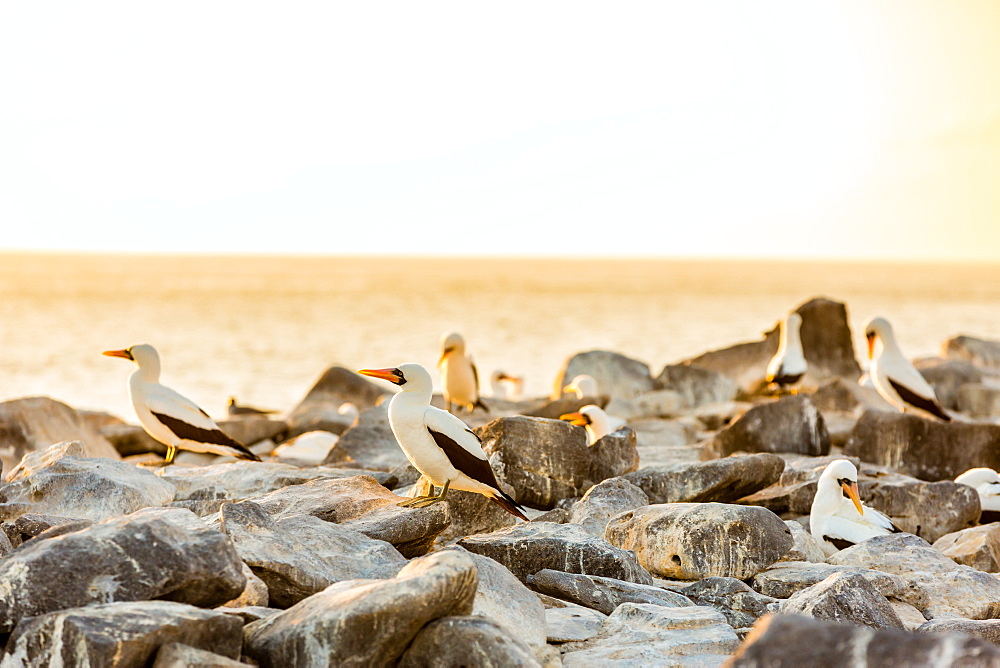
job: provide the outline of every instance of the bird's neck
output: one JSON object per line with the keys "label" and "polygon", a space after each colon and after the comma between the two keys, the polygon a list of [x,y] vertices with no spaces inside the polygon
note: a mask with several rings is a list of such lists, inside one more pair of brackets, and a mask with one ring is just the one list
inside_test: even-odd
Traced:
{"label": "bird's neck", "polygon": [[390,409],[394,406],[430,405],[432,397],[432,388],[427,388],[416,387],[409,389],[405,389],[395,394],[390,401]]}
{"label": "bird's neck", "polygon": [[844,499],[842,490],[835,480],[821,478],[818,484],[811,513],[828,514],[834,514],[841,508]]}
{"label": "bird's neck", "polygon": [[148,383],[155,383],[159,382],[160,370],[158,366],[143,366],[136,369],[131,376],[132,380],[135,380]]}
{"label": "bird's neck", "polygon": [[802,352],[802,346],[798,328],[785,326],[781,329],[779,337],[779,350],[793,352]]}

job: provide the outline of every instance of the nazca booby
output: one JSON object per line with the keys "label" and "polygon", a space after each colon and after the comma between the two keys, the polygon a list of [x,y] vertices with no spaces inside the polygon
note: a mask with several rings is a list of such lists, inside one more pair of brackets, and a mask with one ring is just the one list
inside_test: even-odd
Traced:
{"label": "nazca booby", "polygon": [[1000,521],[1000,474],[992,468],[981,467],[970,469],[955,478],[955,482],[973,487],[978,493],[981,505],[981,514],[979,524],[987,524],[993,522]]}
{"label": "nazca booby", "polygon": [[625,420],[610,415],[597,405],[590,404],[582,407],[576,412],[567,413],[560,416],[561,420],[568,421],[575,425],[584,427],[589,437],[589,444],[592,445],[605,436],[616,431],[627,424]]}
{"label": "nazca booby", "polygon": [[446,411],[431,406],[433,387],[430,374],[419,364],[407,363],[395,368],[359,370],[360,374],[388,381],[400,386],[400,391],[393,396],[388,407],[389,423],[398,443],[411,464],[441,490],[439,494],[412,498],[402,501],[398,505],[409,507],[422,507],[445,500],[449,488],[477,493],[488,497],[509,513],[527,521],[522,509],[517,502],[501,490],[478,437],[463,421]]}
{"label": "nazca booby", "polygon": [[225,434],[207,413],[190,400],[171,389],[159,383],[160,367],[159,355],[153,346],[146,344],[139,344],[126,349],[105,351],[104,355],[132,360],[139,366],[131,375],[128,382],[129,394],[140,424],[151,437],[167,446],[167,456],[162,465],[169,465],[175,457],[177,449],[231,456],[252,461],[261,461],[259,457],[250,451],[242,444]]}
{"label": "nazca booby", "polygon": [[572,379],[571,382],[563,387],[563,392],[567,394],[572,394],[579,399],[587,397],[598,397],[598,388],[597,381],[591,375],[585,374],[579,374]]}
{"label": "nazca booby", "polygon": [[520,399],[523,385],[523,378],[511,375],[502,370],[497,369],[491,375],[491,389],[494,397],[510,401],[517,401]]}
{"label": "nazca booby", "polygon": [[779,348],[767,366],[766,379],[768,383],[777,387],[779,391],[783,391],[789,386],[793,385],[799,381],[808,369],[802,346],[800,335],[800,330],[802,319],[798,313],[792,312],[781,322],[779,337]]}
{"label": "nazca booby", "polygon": [[920,373],[902,353],[895,339],[893,330],[888,321],[880,317],[874,317],[866,324],[865,331],[868,347],[868,357],[872,360],[869,371],[872,382],[877,392],[892,405],[905,413],[914,410],[931,415],[945,421],[951,421],[950,417],[941,406],[932,387]]}
{"label": "nazca booby", "polygon": [[856,467],[850,461],[841,459],[829,463],[819,479],[810,512],[810,532],[828,556],[869,538],[900,532],[890,519],[880,512],[862,504],[859,498]]}
{"label": "nazca booby", "polygon": [[438,364],[443,384],[443,393],[448,412],[452,411],[452,403],[471,412],[478,406],[488,413],[488,408],[481,400],[479,396],[477,369],[471,357],[466,352],[464,339],[458,332],[450,332],[443,336],[441,342],[441,354]]}

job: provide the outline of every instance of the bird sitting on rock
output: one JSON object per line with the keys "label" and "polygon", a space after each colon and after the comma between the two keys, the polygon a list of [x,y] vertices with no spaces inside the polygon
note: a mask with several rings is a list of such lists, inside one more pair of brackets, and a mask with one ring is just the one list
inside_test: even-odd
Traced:
{"label": "bird sitting on rock", "polygon": [[128,382],[129,394],[140,424],[151,437],[167,446],[167,457],[161,465],[169,465],[174,459],[177,449],[231,456],[252,461],[261,461],[259,457],[237,441],[225,434],[207,413],[190,400],[171,389],[159,383],[160,367],[159,355],[152,345],[140,344],[121,350],[113,350],[102,352],[107,356],[118,357],[134,361],[138,367],[131,375]]}
{"label": "bird sitting on rock", "polygon": [[488,413],[488,408],[481,400],[479,394],[478,371],[471,357],[466,354],[466,346],[464,338],[456,331],[443,335],[441,343],[441,354],[438,365],[443,383],[443,392],[448,412],[452,412],[452,404],[471,412],[478,406]]}
{"label": "bird sitting on rock", "polygon": [[571,394],[578,399],[589,397],[598,397],[598,385],[596,380],[590,374],[578,374],[572,379],[570,383],[564,386],[562,391],[566,394]]}
{"label": "bird sitting on rock", "polygon": [[862,504],[859,497],[857,468],[850,461],[841,459],[830,463],[820,477],[810,513],[810,532],[819,543],[827,556],[867,539],[900,531],[886,515]]}
{"label": "bird sitting on rock", "polygon": [[970,469],[955,478],[955,482],[967,485],[976,489],[980,500],[981,508],[980,525],[1000,521],[1000,474],[992,468],[981,467]]}
{"label": "bird sitting on rock", "polygon": [[785,317],[780,326],[779,346],[777,351],[768,364],[766,374],[766,381],[780,393],[786,392],[804,376],[808,369],[802,346],[800,335],[800,330],[802,319],[798,313],[794,312]]}
{"label": "bird sitting on rock", "polygon": [[561,420],[568,421],[572,424],[584,427],[587,432],[590,446],[595,443],[606,435],[614,432],[627,424],[625,420],[610,415],[597,405],[590,404],[582,407],[576,412],[567,413],[560,416]]}
{"label": "bird sitting on rock", "polygon": [[947,422],[952,419],[941,406],[932,387],[920,373],[902,353],[895,339],[893,330],[888,321],[880,317],[874,317],[865,325],[865,334],[868,346],[868,355],[871,360],[869,374],[876,391],[891,404],[903,412],[916,412],[933,416]]}
{"label": "bird sitting on rock", "polygon": [[360,374],[388,381],[401,387],[389,402],[388,415],[391,429],[405,455],[414,467],[441,489],[440,494],[417,497],[399,502],[401,506],[418,508],[444,501],[450,488],[477,493],[486,496],[509,513],[527,521],[522,508],[501,489],[478,437],[464,422],[447,411],[431,406],[433,387],[431,376],[423,366],[412,362],[393,368],[359,370]]}

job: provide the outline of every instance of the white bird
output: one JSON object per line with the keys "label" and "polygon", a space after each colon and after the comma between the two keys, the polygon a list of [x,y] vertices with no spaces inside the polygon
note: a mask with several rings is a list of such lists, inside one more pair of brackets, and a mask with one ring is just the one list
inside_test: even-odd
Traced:
{"label": "white bird", "polygon": [[[941,406],[932,387],[902,353],[895,339],[891,325],[883,318],[877,317],[870,320],[865,327],[865,334],[868,345],[868,357],[872,360],[869,372],[876,391],[891,404],[901,411],[906,412],[916,409],[946,421],[952,420]],[[880,344],[876,349],[876,341]]]}
{"label": "white bird", "polygon": [[567,394],[573,394],[576,398],[581,399],[587,397],[598,397],[598,387],[596,379],[587,374],[579,374],[572,379],[570,383],[563,387],[563,392]]}
{"label": "white bird", "polygon": [[122,350],[104,351],[104,355],[132,360],[139,366],[131,375],[128,382],[129,394],[140,424],[151,437],[167,446],[167,455],[163,465],[169,465],[173,460],[177,449],[231,456],[254,461],[261,459],[244,446],[224,433],[208,414],[191,401],[173,390],[159,383],[160,367],[159,355],[152,345],[142,344]]}
{"label": "white bird", "polygon": [[527,521],[522,509],[517,502],[501,490],[478,437],[464,422],[450,413],[430,405],[433,389],[431,375],[420,364],[408,363],[395,368],[359,370],[360,374],[389,381],[402,389],[393,396],[389,404],[388,415],[391,428],[401,448],[411,464],[441,490],[439,494],[419,497],[402,501],[399,505],[410,507],[422,507],[445,500],[449,488],[477,493],[486,496],[513,515]]}
{"label": "white bird", "polygon": [[608,414],[598,406],[592,404],[581,407],[578,411],[561,415],[560,419],[570,422],[575,425],[584,427],[589,437],[589,444],[592,445],[605,436],[616,431],[627,424],[625,420]]}
{"label": "white bird", "polygon": [[493,397],[511,401],[517,401],[520,399],[523,386],[523,378],[510,375],[501,370],[495,370],[491,376],[491,388]]}
{"label": "white bird", "polygon": [[792,312],[781,322],[779,337],[779,348],[767,366],[766,379],[768,383],[777,387],[779,391],[783,391],[789,386],[793,385],[799,381],[808,369],[802,346],[800,335],[800,330],[802,319],[798,313]]}
{"label": "white bird", "polygon": [[980,524],[987,524],[993,522],[1000,521],[1000,474],[993,469],[982,467],[970,469],[962,474],[955,478],[955,482],[973,487],[978,493],[981,505],[981,515],[979,520]]}
{"label": "white bird", "polygon": [[442,352],[438,364],[443,383],[443,392],[448,412],[452,411],[452,403],[471,412],[478,406],[488,413],[488,407],[480,400],[478,385],[478,372],[470,356],[466,354],[464,337],[455,332],[444,334],[441,343]]}
{"label": "white bird", "polygon": [[828,465],[819,479],[810,514],[810,532],[819,543],[827,556],[872,537],[900,532],[890,519],[880,512],[862,504],[859,497],[857,480],[858,476],[856,467],[849,460],[835,460]]}

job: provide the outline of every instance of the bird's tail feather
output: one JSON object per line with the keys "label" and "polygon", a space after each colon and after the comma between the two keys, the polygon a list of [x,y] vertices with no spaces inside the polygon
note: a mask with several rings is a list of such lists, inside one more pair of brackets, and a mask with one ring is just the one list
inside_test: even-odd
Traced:
{"label": "bird's tail feather", "polygon": [[525,521],[529,521],[528,517],[523,512],[523,508],[512,498],[500,490],[495,490],[495,495],[490,497],[492,501],[509,513]]}

